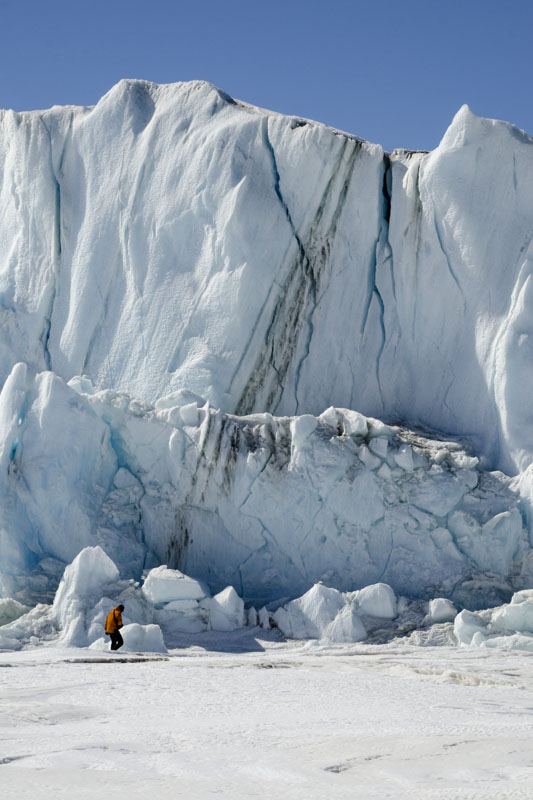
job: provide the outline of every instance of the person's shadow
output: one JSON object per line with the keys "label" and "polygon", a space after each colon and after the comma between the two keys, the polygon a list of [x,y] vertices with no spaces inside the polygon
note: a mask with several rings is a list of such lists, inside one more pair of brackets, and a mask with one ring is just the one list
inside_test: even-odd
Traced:
{"label": "person's shadow", "polygon": [[207,631],[196,633],[171,632],[165,634],[165,644],[169,650],[196,648],[200,651],[209,651],[229,653],[263,652],[267,649],[265,645],[270,642],[274,644],[285,640],[282,634],[276,629],[267,631],[258,626],[254,627],[246,627],[229,632]]}

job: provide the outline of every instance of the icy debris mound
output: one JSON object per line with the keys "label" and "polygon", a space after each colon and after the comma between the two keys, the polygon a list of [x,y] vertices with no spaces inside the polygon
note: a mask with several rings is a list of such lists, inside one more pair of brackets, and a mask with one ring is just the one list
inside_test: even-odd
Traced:
{"label": "icy debris mound", "polygon": [[15,613],[20,615],[0,627],[0,649],[16,650],[41,644],[82,647],[97,651],[109,651],[110,641],[103,635],[106,616],[115,605],[125,605],[123,634],[125,651],[164,653],[169,648],[183,645],[183,635],[211,631],[229,634],[246,626],[270,629],[272,622],[287,638],[316,640],[324,645],[365,641],[382,642],[408,634],[410,644],[453,644],[452,629],[458,643],[489,647],[533,649],[533,590],[522,590],[513,596],[511,604],[475,613],[465,610],[458,614],[450,601],[442,597],[426,602],[397,596],[391,587],[382,582],[345,593],[319,582],[298,598],[283,605],[271,614],[263,606],[258,613],[253,606],[248,609],[234,587],[229,586],[212,597],[203,583],[165,565],[149,570],[142,588],[131,580],[119,580],[117,567],[99,546],[84,549],[66,569],[52,605],[41,604],[24,613],[20,603],[5,602],[6,618]]}
{"label": "icy debris mound", "polygon": [[208,597],[201,601],[193,600],[176,600],[153,609],[153,619],[161,628],[166,639],[171,639],[177,633],[198,633],[209,629],[209,618]]}
{"label": "icy debris mound", "polygon": [[163,652],[183,640],[182,634],[212,631],[227,633],[249,626],[271,629],[271,620],[288,638],[317,639],[324,643],[358,642],[367,639],[367,628],[372,633],[385,625],[392,632],[400,606],[404,612],[410,603],[403,598],[398,601],[391,587],[381,583],[348,593],[320,584],[314,586],[301,597],[286,604],[271,615],[264,606],[258,613],[253,606],[246,611],[244,601],[231,585],[212,597],[203,583],[165,565],[149,570],[142,587],[132,581],[118,579],[118,569],[99,546],[84,549],[66,569],[52,606],[40,605],[0,628],[0,649],[18,649],[43,643],[65,646],[86,647],[99,651],[109,651],[110,641],[103,636],[105,620],[110,610],[118,604],[124,605],[122,632],[127,652]]}
{"label": "icy debris mound", "polygon": [[32,647],[44,643],[55,643],[58,639],[58,632],[51,613],[51,606],[44,604],[39,604],[32,609],[15,620],[0,627],[0,650],[18,650],[28,646]]}
{"label": "icy debris mound", "polygon": [[144,581],[142,591],[146,598],[154,604],[169,604],[176,602],[202,599],[210,594],[209,589],[202,583],[187,576],[178,570],[167,569],[166,564],[151,570]]}
{"label": "icy debris mound", "polygon": [[[126,625],[121,629],[121,633],[124,643],[119,652],[134,652],[167,653],[168,651],[165,645],[161,629],[158,625],[154,624],[143,625],[136,623],[131,623]],[[92,643],[88,649],[102,651],[100,650],[109,651],[109,639],[102,637]]]}
{"label": "icy debris mound", "polygon": [[253,627],[260,627],[266,630],[270,630],[272,626],[271,614],[265,606],[264,606],[258,610],[254,606],[250,606],[246,611],[246,625]]}
{"label": "icy debris mound", "polygon": [[[478,632],[487,631],[490,616],[490,611],[486,610],[480,613],[471,612],[465,609],[456,616],[454,623],[454,633],[459,644],[477,644],[479,640],[475,638]],[[486,638],[482,635],[482,639]]]}
{"label": "icy debris mound", "polygon": [[[329,588],[321,584],[317,584],[301,597],[290,602],[285,606],[277,610],[273,616],[276,625],[288,638],[303,639],[324,639],[328,627],[345,606],[345,602],[341,592],[335,589]],[[361,638],[366,638],[366,632],[361,627]]]}
{"label": "icy debris mound", "polygon": [[210,600],[210,591],[206,585],[186,575],[178,570],[169,569],[165,564],[151,570],[145,578],[141,591],[153,606],[153,618],[162,628],[165,636],[170,637],[177,632],[184,633],[197,633],[208,629],[209,623],[208,601]]}
{"label": "icy debris mound", "polygon": [[267,630],[271,629],[271,622],[270,615],[266,607],[264,605],[257,613],[257,624],[261,627]]}
{"label": "icy debris mound", "polygon": [[457,614],[457,610],[451,601],[445,598],[435,598],[429,601],[428,616],[429,620],[433,623],[453,622]]}
{"label": "icy debris mound", "polygon": [[132,652],[151,652],[166,653],[167,649],[164,643],[162,633],[160,627],[155,624],[141,625],[137,623],[132,623],[124,626],[121,632],[124,642],[124,650]]}
{"label": "icy debris mound", "polygon": [[288,638],[303,639],[315,639],[331,643],[354,642],[365,640],[368,636],[364,618],[375,618],[367,621],[374,627],[376,620],[391,620],[398,616],[398,603],[394,591],[387,584],[379,583],[354,592],[344,593],[318,583],[301,597],[290,602],[276,611],[273,616],[276,625]]}
{"label": "icy debris mound", "polygon": [[398,614],[398,605],[396,596],[391,587],[383,583],[380,583],[365,587],[357,592],[353,596],[362,614],[387,619],[394,619]]}
{"label": "icy debris mound", "polygon": [[533,590],[525,590],[514,594],[509,604],[477,612],[463,611],[455,617],[454,628],[455,636],[460,644],[485,648],[520,649],[533,651]]}
{"label": "icy debris mound", "polygon": [[235,630],[245,625],[246,618],[244,608],[244,601],[239,596],[232,585],[228,587],[214,596],[208,605],[210,626],[212,630],[225,631]]}
{"label": "icy debris mound", "polygon": [[142,593],[153,605],[154,620],[161,626],[165,635],[171,638],[175,633],[196,633],[207,630],[224,631],[232,631],[244,626],[247,621],[243,600],[232,586],[228,586],[213,597],[205,584],[188,576],[177,570],[169,569],[165,564],[151,570],[146,577],[142,587]]}
{"label": "icy debris mound", "polygon": [[61,634],[62,644],[83,647],[89,644],[88,615],[106,593],[110,585],[115,584],[119,578],[119,571],[113,562],[100,547],[85,547],[68,567],[67,565],[52,606],[52,616]]}
{"label": "icy debris mound", "polygon": [[17,601],[12,598],[0,598],[0,627],[8,624],[16,620],[31,610],[30,608]]}
{"label": "icy debris mound", "polygon": [[120,604],[126,606],[123,615],[124,631],[128,630],[128,648],[137,651],[149,650],[156,652],[165,652],[161,631],[157,625],[148,624],[149,611],[144,597],[132,582],[120,581],[117,567],[100,546],[84,548],[65,571],[50,610],[50,616],[59,632],[59,644],[66,646],[85,647],[90,646],[96,649],[108,649],[109,641],[103,637],[106,616],[110,610]]}
{"label": "icy debris mound", "polygon": [[[469,607],[499,604],[531,580],[533,565],[516,495],[503,473],[482,471],[476,460],[456,442],[435,440],[347,409],[329,408],[319,416],[275,417],[266,413],[239,417],[219,412],[184,392],[166,399],[159,409],[117,391],[95,391],[80,380],[76,391],[50,372],[32,376],[24,365],[18,365],[0,393],[0,526],[4,533],[3,557],[0,566],[0,593],[20,601],[45,599],[57,588],[58,574],[85,547],[101,546],[124,576],[140,576],[144,568],[166,563],[196,578],[197,585],[178,577],[160,586],[186,585],[207,596],[206,584],[215,594],[232,585],[258,608],[278,598],[303,594],[318,580],[343,592],[384,581],[398,594],[428,598],[441,595]],[[157,603],[159,573],[151,577],[146,590]],[[192,626],[205,625],[209,608],[199,608]],[[175,601],[195,599],[181,595]]]}
{"label": "icy debris mound", "polygon": [[[40,604],[7,624],[0,625],[0,649],[14,649],[46,643],[63,646],[88,647],[95,649],[109,649],[109,640],[104,637],[105,620],[110,610],[120,604],[126,606],[123,615],[124,631],[128,630],[128,648],[135,651],[148,650],[164,653],[164,644],[160,629],[152,622],[152,610],[138,586],[133,580],[120,580],[117,567],[100,546],[84,548],[65,570],[52,605]],[[9,601],[2,604],[18,614],[23,608],[20,604]]]}
{"label": "icy debris mound", "polygon": [[286,637],[298,639],[316,639],[322,644],[329,644],[365,641],[372,643],[383,643],[395,638],[409,636],[405,641],[418,646],[443,645],[453,646],[455,642],[452,621],[458,613],[452,603],[444,598],[436,598],[428,602],[396,596],[391,587],[382,582],[355,591],[343,593],[318,583],[301,597],[289,602],[276,610],[273,615],[274,622]]}

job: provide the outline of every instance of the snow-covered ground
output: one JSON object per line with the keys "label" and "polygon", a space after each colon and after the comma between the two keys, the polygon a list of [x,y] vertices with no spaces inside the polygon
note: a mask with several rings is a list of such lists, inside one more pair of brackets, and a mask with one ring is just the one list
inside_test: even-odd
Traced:
{"label": "snow-covered ground", "polygon": [[[515,593],[509,604],[476,612],[458,611],[445,597],[426,602],[397,597],[391,587],[381,582],[347,594],[318,583],[301,597],[270,610],[247,607],[231,585],[212,597],[208,585],[164,566],[151,569],[142,584],[120,579],[117,567],[100,547],[85,548],[65,571],[52,604],[28,609],[15,600],[0,600],[0,796],[54,798],[105,797],[183,797],[201,800],[212,796],[272,798],[280,792],[288,798],[403,797],[532,798],[528,783],[533,767],[529,754],[533,713],[533,685],[533,589]],[[125,647],[113,654],[103,636],[103,623],[111,606],[123,604]]]}
{"label": "snow-covered ground", "polygon": [[294,800],[361,798],[533,798],[533,661],[530,654],[465,648],[411,646],[400,641],[386,645],[344,645],[332,646],[278,641],[276,633],[254,629],[225,634],[213,633],[183,636],[183,648],[170,651],[162,660],[123,662],[133,655],[101,655],[82,649],[39,648],[0,655],[0,787],[3,800],[14,798],[158,798],[283,798]]}

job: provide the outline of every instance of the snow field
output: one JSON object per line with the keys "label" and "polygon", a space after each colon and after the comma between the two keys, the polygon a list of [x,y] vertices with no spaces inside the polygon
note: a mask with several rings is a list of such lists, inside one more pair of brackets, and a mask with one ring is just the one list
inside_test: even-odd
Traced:
{"label": "snow field", "polygon": [[435,800],[467,798],[471,800],[529,800],[531,793],[532,662],[529,654],[468,648],[348,645],[329,647],[280,642],[252,631],[246,643],[235,634],[211,634],[211,641],[167,654],[168,661],[137,663],[91,663],[91,650],[80,664],[81,650],[41,648],[0,655],[0,729],[2,797],[8,800],[38,794],[40,800],[68,797],[102,800],[111,794],[121,800],[143,798],[149,793],[163,800],[177,797],[204,800],[215,795],[233,800],[254,797],[267,800],[280,793],[289,800],[350,800],[354,797]]}

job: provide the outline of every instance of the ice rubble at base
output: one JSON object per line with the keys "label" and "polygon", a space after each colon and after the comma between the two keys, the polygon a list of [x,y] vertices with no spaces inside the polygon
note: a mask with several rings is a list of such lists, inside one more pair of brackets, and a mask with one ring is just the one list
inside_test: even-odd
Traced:
{"label": "ice rubble at base", "polygon": [[175,570],[168,569],[165,564],[151,570],[143,585],[143,595],[154,604],[161,604],[186,603],[204,598],[209,594],[208,588],[203,584]]}
{"label": "ice rubble at base", "polygon": [[[483,647],[497,647],[533,650],[533,589],[515,593],[510,604],[474,613],[464,610],[459,613],[451,602],[444,598],[433,598],[429,603],[398,597],[388,584],[379,583],[351,592],[343,592],[320,583],[316,584],[302,596],[268,612],[264,607],[258,612],[252,607],[245,611],[244,602],[231,585],[212,597],[207,586],[201,582],[163,565],[148,572],[142,584],[119,579],[117,567],[99,546],[85,548],[66,569],[51,606],[39,605],[0,627],[0,649],[17,649],[39,645],[81,647],[96,651],[109,650],[109,642],[102,635],[105,618],[109,610],[120,603],[125,606],[123,635],[125,652],[165,652],[172,646],[177,633],[230,632],[246,626],[275,627],[287,638],[317,640],[323,644],[375,641],[379,635],[391,638],[417,630],[423,634],[432,626],[446,629],[447,641]],[[424,639],[411,638],[410,643],[424,643]],[[11,612],[18,615],[21,609],[15,605]]]}
{"label": "ice rubble at base", "polygon": [[263,608],[258,616],[245,615],[244,602],[231,585],[212,597],[206,585],[164,565],[149,571],[141,587],[132,580],[121,580],[116,566],[99,546],[84,548],[65,570],[51,606],[40,604],[29,611],[11,599],[4,602],[6,617],[9,612],[12,620],[0,626],[0,648],[11,649],[42,643],[98,649],[108,649],[103,635],[105,619],[109,611],[118,604],[125,605],[123,634],[125,651],[141,651],[166,652],[165,639],[171,641],[176,633],[196,633],[208,630],[230,632],[250,623],[269,627],[268,613]]}
{"label": "ice rubble at base", "polygon": [[[64,568],[86,546],[100,545],[116,564],[121,576],[140,578],[142,571],[163,563],[195,576],[218,593],[230,584],[257,607],[283,596],[297,597],[319,581],[343,591],[385,581],[398,593],[427,599],[440,594],[470,608],[509,600],[514,590],[529,585],[532,568],[528,539],[509,479],[500,472],[486,472],[457,443],[432,439],[349,410],[330,407],[319,416],[282,417],[260,414],[239,417],[219,412],[187,392],[175,393],[155,408],[116,391],[95,392],[88,378],[74,378],[69,385],[49,371],[35,375],[23,363],[14,367],[0,395],[0,593],[23,602],[51,598]],[[155,573],[148,590],[158,592]],[[201,624],[191,613],[191,629]]]}
{"label": "ice rubble at base", "polygon": [[484,648],[493,648],[516,649],[533,651],[533,589],[519,591],[514,594],[510,603],[497,608],[492,608],[477,612],[472,612],[464,610],[455,618],[454,627],[454,633],[459,643]]}
{"label": "ice rubble at base", "polygon": [[17,619],[29,611],[30,608],[17,601],[12,598],[0,598],[0,627],[9,623]]}
{"label": "ice rubble at base", "polygon": [[457,612],[453,604],[447,598],[435,598],[429,602],[428,616],[432,623],[440,623],[449,622],[454,620]]}
{"label": "ice rubble at base", "polygon": [[92,650],[108,650],[110,645],[102,635],[106,616],[110,609],[121,603],[125,606],[123,635],[125,651],[165,652],[177,633],[198,633],[208,631],[230,632],[247,625],[269,629],[274,624],[286,637],[302,639],[312,638],[330,642],[352,642],[367,639],[367,629],[398,617],[398,602],[393,590],[383,583],[346,594],[318,583],[303,596],[282,606],[272,614],[263,607],[258,612],[252,607],[245,611],[244,601],[230,585],[213,597],[205,584],[163,565],[149,571],[141,587],[132,581],[120,580],[116,566],[100,547],[86,547],[66,569],[51,606],[40,605],[0,628],[0,648],[12,649],[44,643],[61,646],[88,647]]}

